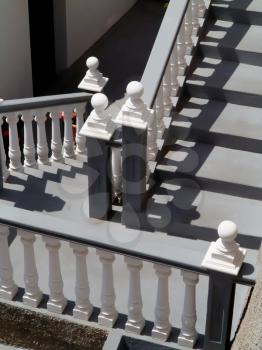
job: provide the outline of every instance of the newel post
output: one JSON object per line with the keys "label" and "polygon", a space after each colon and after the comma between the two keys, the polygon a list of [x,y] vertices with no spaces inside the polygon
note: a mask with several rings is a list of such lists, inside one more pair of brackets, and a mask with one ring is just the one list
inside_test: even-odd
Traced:
{"label": "newel post", "polygon": [[100,219],[107,219],[112,206],[112,189],[110,165],[110,150],[107,143],[112,137],[115,130],[115,126],[112,121],[111,117],[108,113],[106,109],[108,105],[108,99],[103,93],[97,93],[92,97],[91,102],[92,107],[94,108],[81,129],[80,134],[87,137],[87,147],[89,171],[88,177],[89,185],[89,217]]}
{"label": "newel post", "polygon": [[122,158],[123,156],[123,211],[122,220],[125,225],[140,228],[143,226],[143,212],[145,205],[146,182],[147,168],[147,143],[148,121],[151,116],[154,112],[149,110],[141,98],[143,94],[143,85],[139,82],[134,81],[129,83],[126,90],[128,99],[115,119],[115,122],[122,125],[123,149]]}
{"label": "newel post", "polygon": [[234,276],[237,276],[243,263],[246,252],[246,250],[240,247],[235,241],[237,234],[237,227],[232,221],[224,221],[219,225],[218,230],[219,239],[211,244],[202,262],[202,266],[209,269],[209,289],[207,311],[206,325],[204,346],[204,350],[227,350],[230,346],[230,338],[234,305],[235,289]]}

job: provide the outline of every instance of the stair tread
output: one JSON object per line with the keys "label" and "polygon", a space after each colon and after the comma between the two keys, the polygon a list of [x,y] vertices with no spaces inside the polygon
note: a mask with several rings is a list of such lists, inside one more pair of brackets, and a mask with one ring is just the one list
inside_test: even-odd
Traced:
{"label": "stair tread", "polygon": [[261,12],[262,14],[262,1],[260,0],[254,0],[250,1],[244,0],[216,0],[212,2],[212,7],[218,7],[228,9],[233,9],[256,12]]}
{"label": "stair tread", "polygon": [[257,189],[262,189],[262,154],[227,148],[198,142],[199,143],[178,140],[170,149],[157,166],[157,170],[163,171],[167,173],[170,173],[175,176],[186,175],[196,178],[208,179],[210,181],[215,181],[221,183],[236,184]]}
{"label": "stair tread", "polygon": [[191,128],[197,130],[234,136],[255,140],[262,141],[262,109],[254,107],[240,105],[224,102],[198,98],[192,97],[184,106],[182,110],[176,114],[171,124],[174,128],[178,127]]}
{"label": "stair tread", "polygon": [[223,91],[228,91],[258,95],[262,95],[262,67],[248,64],[229,61],[205,57],[198,65],[197,67],[189,77],[186,82],[187,85],[216,88]]}
{"label": "stair tread", "polygon": [[257,53],[262,53],[262,26],[235,23],[231,21],[218,20],[211,24],[205,38],[199,43],[202,45],[214,47],[231,48],[231,49]]}

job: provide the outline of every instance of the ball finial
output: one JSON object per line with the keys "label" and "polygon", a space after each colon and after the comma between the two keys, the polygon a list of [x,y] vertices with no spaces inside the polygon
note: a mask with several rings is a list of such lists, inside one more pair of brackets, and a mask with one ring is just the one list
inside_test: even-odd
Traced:
{"label": "ball finial", "polygon": [[101,93],[94,94],[91,100],[91,104],[93,108],[97,111],[103,111],[107,108],[108,104],[108,100],[107,96]]}
{"label": "ball finial", "polygon": [[238,233],[236,224],[234,222],[227,220],[222,222],[221,222],[219,226],[218,227],[218,234],[222,241],[225,242],[233,242],[237,236]]}
{"label": "ball finial", "polygon": [[139,82],[135,81],[131,81],[127,86],[126,91],[129,97],[133,99],[140,99],[142,97],[144,90],[143,85]]}
{"label": "ball finial", "polygon": [[99,65],[99,60],[95,57],[91,56],[93,57],[89,57],[86,61],[86,64],[89,70],[92,72],[96,71]]}

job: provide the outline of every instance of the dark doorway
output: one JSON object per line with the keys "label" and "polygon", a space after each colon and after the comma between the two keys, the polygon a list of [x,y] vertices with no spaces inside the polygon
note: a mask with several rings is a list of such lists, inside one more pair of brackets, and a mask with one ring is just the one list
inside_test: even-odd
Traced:
{"label": "dark doorway", "polygon": [[53,0],[35,1],[37,0],[28,0],[30,28],[31,50],[32,66],[33,82],[34,96],[43,95],[56,76],[55,67],[55,55],[54,32]]}

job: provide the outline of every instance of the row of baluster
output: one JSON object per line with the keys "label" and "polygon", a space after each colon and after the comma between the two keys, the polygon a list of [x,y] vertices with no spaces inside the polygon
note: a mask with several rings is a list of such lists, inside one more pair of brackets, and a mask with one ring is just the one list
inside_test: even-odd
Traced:
{"label": "row of baluster", "polygon": [[[29,167],[36,167],[37,164],[41,164],[45,165],[50,164],[50,160],[54,162],[63,162],[65,158],[75,158],[76,155],[86,155],[86,138],[78,134],[84,123],[83,113],[76,114],[76,136],[74,140],[72,121],[73,109],[63,112],[49,113],[52,123],[51,148],[52,154],[49,160],[49,151],[48,140],[46,130],[46,125],[47,115],[35,116],[29,111],[27,112],[23,112],[21,119],[23,122],[23,146],[24,166]],[[23,165],[21,161],[22,157],[19,142],[19,137],[17,124],[20,118],[19,113],[8,113],[5,119],[8,124],[8,129],[9,145],[8,149],[9,163],[9,169],[13,171],[20,171]],[[4,178],[7,173],[6,158],[2,133],[0,133],[0,143],[2,167]],[[37,125],[37,146],[34,142],[33,125],[35,121]],[[61,118],[64,122],[64,135],[63,144],[62,141],[60,123]],[[2,116],[0,119],[0,128],[2,125],[4,120]]]}
{"label": "row of baluster", "polygon": [[[172,328],[169,319],[170,310],[169,301],[169,278],[172,269],[167,265],[154,264],[155,273],[158,279],[154,326],[152,332],[152,337],[166,342]],[[125,256],[124,260],[127,266],[129,273],[128,314],[125,330],[139,334],[143,330],[145,323],[142,310],[143,306],[140,281],[140,272],[143,266],[142,261],[132,257]],[[73,312],[74,317],[84,320],[88,320],[92,314],[93,308],[89,297],[90,291],[86,258],[88,253],[87,246],[69,243],[74,253],[76,265],[75,288],[75,306]],[[113,327],[118,317],[118,313],[115,306],[115,294],[113,272],[113,264],[115,256],[112,252],[96,249],[102,266],[101,306],[98,323],[107,327]],[[56,313],[62,313],[67,304],[63,289],[63,281],[60,264],[59,251],[61,245],[60,241],[54,238],[42,236],[49,254],[49,299],[47,303],[47,310]],[[36,238],[35,234],[24,230],[18,230],[24,249],[24,279],[25,291],[23,297],[23,303],[32,307],[38,307],[43,296],[38,284],[38,275],[35,258],[34,245]],[[181,272],[185,284],[184,305],[182,317],[182,326],[179,338],[180,344],[194,344],[197,338],[197,333],[195,328],[196,320],[196,303],[195,299],[196,287],[199,278],[197,273],[183,270]],[[19,290],[13,279],[13,268],[11,262],[8,244],[9,229],[1,225],[0,236],[0,297],[11,301]]]}

